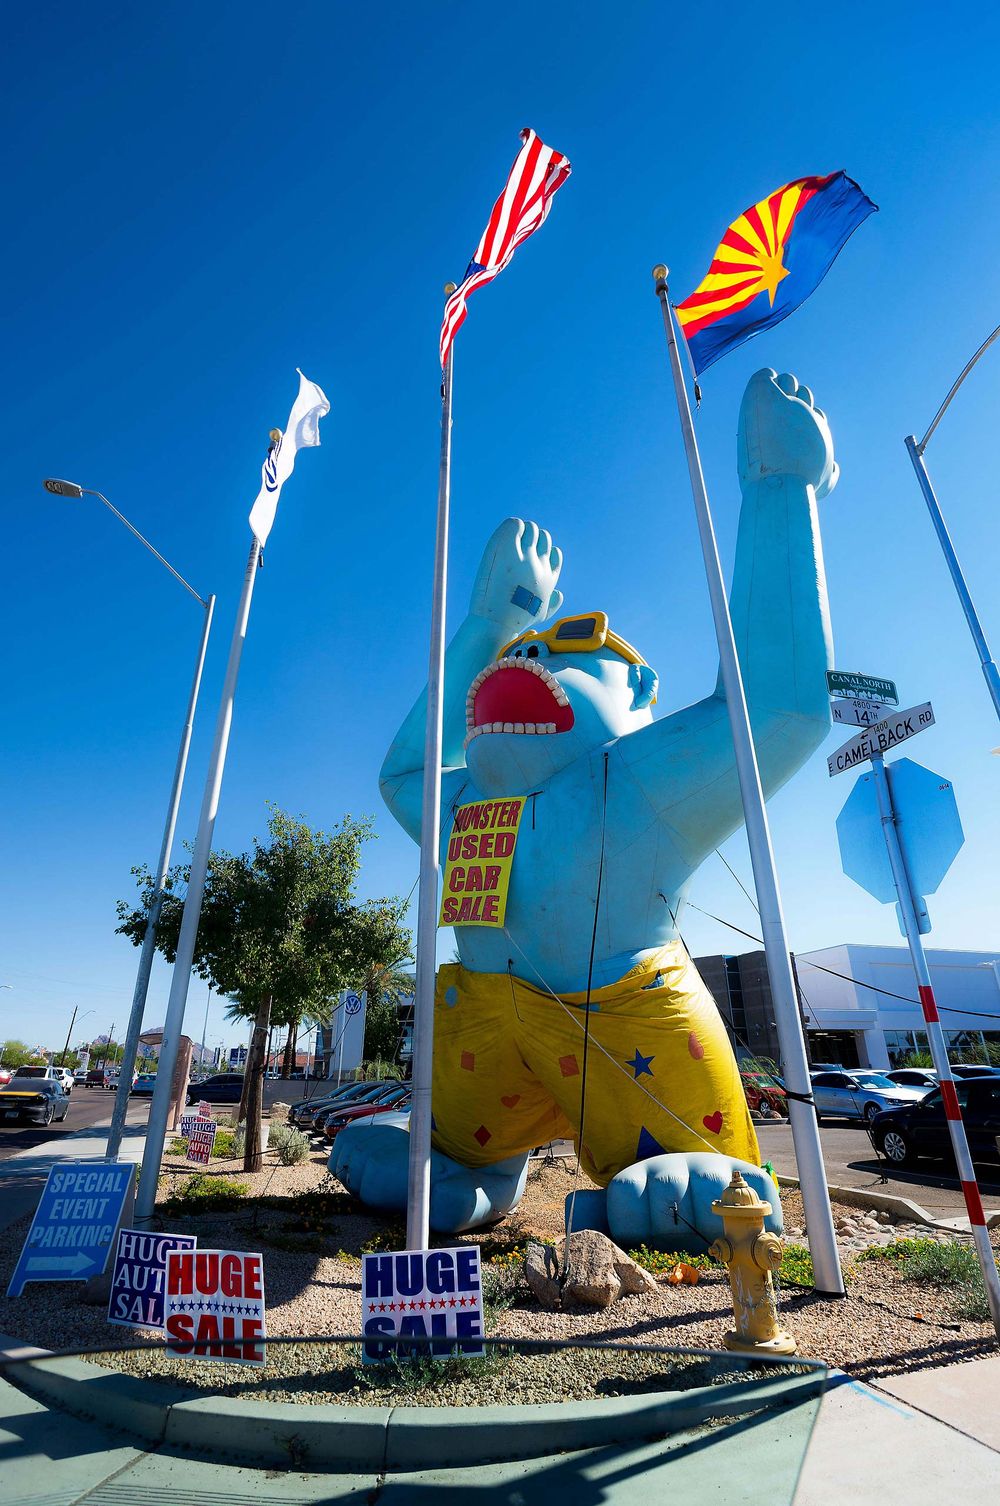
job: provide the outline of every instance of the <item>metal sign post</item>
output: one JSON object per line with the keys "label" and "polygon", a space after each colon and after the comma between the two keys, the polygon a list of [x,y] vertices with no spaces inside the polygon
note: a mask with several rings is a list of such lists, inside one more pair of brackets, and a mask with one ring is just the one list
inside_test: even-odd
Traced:
{"label": "metal sign post", "polygon": [[983,1274],[991,1314],[997,1336],[1000,1341],[1000,1277],[993,1252],[940,1020],[929,970],[921,938],[915,903],[900,842],[890,783],[882,754],[872,756],[872,768],[881,822],[903,925],[918,985],[918,991],[934,1066],[939,1078],[948,1129],[972,1231]]}

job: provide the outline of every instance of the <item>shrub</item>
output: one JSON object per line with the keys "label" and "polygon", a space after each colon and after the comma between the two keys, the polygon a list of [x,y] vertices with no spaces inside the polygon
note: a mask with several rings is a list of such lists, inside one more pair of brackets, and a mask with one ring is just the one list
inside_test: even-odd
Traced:
{"label": "shrub", "polygon": [[277,1123],[272,1120],[268,1127],[267,1145],[269,1149],[274,1149],[280,1152],[282,1147],[286,1142],[291,1129],[289,1125],[281,1123]]}
{"label": "shrub", "polygon": [[642,1268],[654,1274],[661,1274],[671,1271],[679,1263],[686,1263],[698,1269],[711,1269],[715,1264],[706,1254],[692,1255],[682,1251],[666,1252],[648,1248],[644,1243],[636,1249],[632,1249],[627,1252],[631,1259]]}
{"label": "shrub", "polygon": [[281,1164],[287,1166],[298,1164],[307,1159],[310,1152],[310,1145],[306,1136],[296,1128],[287,1127],[279,1143],[276,1147]]}
{"label": "shrub", "polygon": [[991,1315],[977,1255],[973,1247],[953,1241],[942,1243],[929,1239],[903,1239],[883,1247],[871,1247],[859,1254],[858,1259],[889,1261],[901,1267],[901,1274],[907,1279],[951,1290],[952,1296],[951,1306],[956,1316],[974,1321],[987,1321]]}
{"label": "shrub", "polygon": [[233,1132],[231,1146],[231,1153],[232,1157],[237,1158],[243,1157],[245,1152],[245,1146],[246,1126],[245,1122],[239,1122]]}
{"label": "shrub", "polygon": [[234,1154],[233,1148],[235,1137],[235,1132],[228,1129],[219,1129],[216,1134],[212,1153],[213,1157],[222,1158],[231,1158]]}
{"label": "shrub", "polygon": [[168,1148],[168,1154],[186,1156],[188,1143],[187,1138],[178,1137],[172,1139]]}
{"label": "shrub", "polygon": [[161,1206],[164,1213],[219,1212],[232,1210],[240,1205],[240,1200],[246,1196],[247,1186],[233,1178],[206,1175],[202,1173],[196,1173],[186,1180],[176,1193]]}

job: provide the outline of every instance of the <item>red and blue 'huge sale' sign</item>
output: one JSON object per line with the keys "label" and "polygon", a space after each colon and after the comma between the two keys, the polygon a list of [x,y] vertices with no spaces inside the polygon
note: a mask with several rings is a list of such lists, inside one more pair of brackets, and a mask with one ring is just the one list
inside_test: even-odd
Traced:
{"label": "red and blue 'huge sale' sign", "polygon": [[265,1362],[265,1329],[263,1263],[262,1254],[213,1250],[170,1252],[167,1257],[167,1274],[163,1316],[169,1354],[263,1366]]}

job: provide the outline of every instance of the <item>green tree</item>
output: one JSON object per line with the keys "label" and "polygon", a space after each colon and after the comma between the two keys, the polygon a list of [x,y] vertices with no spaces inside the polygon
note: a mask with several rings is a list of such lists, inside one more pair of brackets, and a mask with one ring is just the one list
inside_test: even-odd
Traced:
{"label": "green tree", "polygon": [[[195,954],[195,968],[219,994],[231,998],[238,1016],[254,1022],[245,1074],[244,1107],[247,1127],[244,1169],[252,1172],[261,1166],[260,1128],[267,1035],[272,1019],[280,1025],[316,1012],[316,1001],[330,999],[372,968],[406,953],[410,936],[402,925],[403,901],[391,897],[357,903],[355,893],[363,846],[372,836],[371,822],[347,817],[330,833],[311,829],[307,823],[270,806],[268,843],[255,838],[252,851],[237,856],[221,851],[210,859]],[[170,962],[175,961],[188,869],[173,869],[157,930],[157,947]],[[118,903],[119,932],[141,946],[154,893],[152,874],[144,866],[133,870],[142,895],[139,907]]]}
{"label": "green tree", "polygon": [[28,1048],[21,1040],[10,1039],[2,1043],[2,1052],[0,1052],[0,1063],[5,1068],[13,1072],[18,1068],[25,1065],[43,1064],[46,1060],[43,1055]]}

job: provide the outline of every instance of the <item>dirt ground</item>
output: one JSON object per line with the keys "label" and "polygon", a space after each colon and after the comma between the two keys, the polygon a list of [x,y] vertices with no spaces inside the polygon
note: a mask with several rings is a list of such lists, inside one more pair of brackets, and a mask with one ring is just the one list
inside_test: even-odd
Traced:
{"label": "dirt ground", "polygon": [[[298,1167],[282,1168],[269,1151],[263,1172],[245,1179],[236,1161],[212,1161],[207,1176],[249,1182],[248,1195],[219,1212],[190,1211],[175,1198],[193,1169],[179,1157],[167,1156],[158,1202],[162,1228],[197,1233],[200,1247],[260,1250],[264,1256],[268,1335],[302,1338],[357,1334],[360,1327],[360,1255],[365,1248],[402,1248],[403,1223],[364,1211],[327,1173],[322,1151]],[[606,1311],[569,1313],[542,1310],[521,1277],[519,1253],[527,1239],[552,1240],[562,1234],[565,1197],[576,1181],[573,1161],[534,1160],[525,1197],[514,1215],[492,1230],[434,1241],[440,1245],[478,1241],[495,1292],[486,1328],[495,1337],[584,1340],[720,1350],[732,1316],[728,1277],[723,1267],[706,1270],[696,1286],[670,1286],[661,1276],[657,1294],[623,1298]],[[844,1250],[849,1295],[836,1301],[785,1284],[779,1291],[779,1316],[798,1341],[798,1352],[868,1379],[995,1352],[992,1325],[954,1318],[948,1292],[905,1280],[889,1261],[855,1262]],[[270,1346],[267,1368],[252,1375],[237,1366],[176,1361],[149,1351],[108,1361],[145,1375],[180,1378],[197,1387],[297,1401],[379,1401],[379,1393],[357,1383],[355,1368],[332,1365],[305,1345]],[[82,1287],[28,1286],[20,1299],[0,1298],[0,1331],[51,1350],[126,1343],[156,1336],[106,1324],[104,1305],[86,1305]],[[467,1402],[545,1399],[576,1394],[589,1369],[577,1354],[572,1365],[525,1363],[514,1373],[487,1373],[452,1399]],[[0,1257],[0,1290],[4,1292],[29,1221],[11,1228]],[[783,1195],[786,1227],[801,1228],[805,1221],[798,1193]],[[593,1384],[607,1384],[605,1370],[598,1366]],[[902,1224],[895,1232],[901,1237],[914,1232]],[[577,1187],[592,1186],[582,1175]]]}

